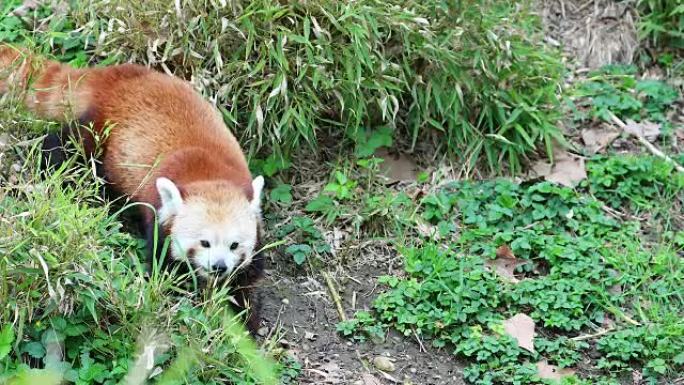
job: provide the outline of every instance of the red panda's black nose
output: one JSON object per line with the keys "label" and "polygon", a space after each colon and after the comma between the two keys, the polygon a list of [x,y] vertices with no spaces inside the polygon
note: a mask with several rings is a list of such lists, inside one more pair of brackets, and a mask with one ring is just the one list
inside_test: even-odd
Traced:
{"label": "red panda's black nose", "polygon": [[224,261],[218,261],[220,262],[216,262],[212,267],[212,268],[215,272],[219,274],[223,274],[227,272],[227,267]]}

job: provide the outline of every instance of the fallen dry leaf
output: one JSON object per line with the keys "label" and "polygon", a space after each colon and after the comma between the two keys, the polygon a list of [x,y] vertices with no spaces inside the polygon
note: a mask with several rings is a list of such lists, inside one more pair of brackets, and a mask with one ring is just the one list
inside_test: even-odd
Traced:
{"label": "fallen dry leaf", "polygon": [[545,180],[560,184],[569,187],[573,187],[578,183],[587,178],[584,159],[566,152],[565,151],[556,152],[556,163],[552,165],[546,161],[541,160],[532,165],[532,169],[537,176],[544,177]]}
{"label": "fallen dry leaf", "polygon": [[643,137],[651,142],[655,141],[660,134],[662,125],[648,121],[643,121],[638,123],[630,119],[626,119],[625,124],[624,131],[639,137]]}
{"label": "fallen dry leaf", "polygon": [[499,246],[496,251],[496,256],[497,258],[501,258],[516,259],[516,258],[512,251],[506,244]]}
{"label": "fallen dry leaf", "polygon": [[502,322],[506,333],[515,339],[520,347],[534,353],[534,346],[535,324],[532,318],[525,314],[520,313]]}
{"label": "fallen dry leaf", "polygon": [[609,129],[586,129],[581,131],[582,140],[589,153],[595,154],[606,148],[610,143],[620,136],[620,133],[617,131]]}
{"label": "fallen dry leaf", "polygon": [[527,261],[516,258],[508,246],[502,245],[496,250],[496,259],[492,260],[486,260],[485,265],[494,271],[497,275],[514,283],[518,283],[519,281],[514,275],[514,270],[519,266],[525,263]]}
{"label": "fallen dry leaf", "polygon": [[552,168],[551,164],[542,160],[541,160],[534,163],[531,168],[534,174],[534,175],[543,177],[551,173]]}
{"label": "fallen dry leaf", "polygon": [[567,368],[559,368],[553,365],[548,364],[547,360],[545,359],[536,363],[536,367],[537,365],[538,374],[542,379],[555,380],[560,380],[564,377],[573,375],[575,372],[574,370]]}
{"label": "fallen dry leaf", "polygon": [[390,154],[388,150],[382,148],[375,152],[376,157],[383,159],[383,162],[379,164],[380,174],[383,176],[391,183],[402,181],[416,181],[419,167],[411,158],[404,154]]}

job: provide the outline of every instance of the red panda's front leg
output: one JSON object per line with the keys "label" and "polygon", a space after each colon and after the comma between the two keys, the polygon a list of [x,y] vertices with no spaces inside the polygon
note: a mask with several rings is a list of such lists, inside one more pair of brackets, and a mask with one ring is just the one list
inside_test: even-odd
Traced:
{"label": "red panda's front leg", "polygon": [[[53,170],[59,168],[71,155],[72,157],[79,148],[85,157],[84,161],[89,162],[95,154],[96,150],[96,143],[95,138],[90,129],[80,123],[75,123],[65,124],[59,133],[53,133],[47,134],[43,140],[41,152],[42,158],[41,166],[43,171]],[[101,169],[97,162],[98,175],[102,176]],[[73,143],[76,147],[72,146]]]}
{"label": "red panda's front leg", "polygon": [[234,291],[234,297],[237,303],[237,311],[246,310],[246,326],[251,335],[255,336],[260,326],[261,319],[260,314],[261,306],[261,302],[258,295],[254,289],[257,282],[263,278],[265,264],[263,252],[260,252],[254,256],[251,263],[238,272],[233,283]]}

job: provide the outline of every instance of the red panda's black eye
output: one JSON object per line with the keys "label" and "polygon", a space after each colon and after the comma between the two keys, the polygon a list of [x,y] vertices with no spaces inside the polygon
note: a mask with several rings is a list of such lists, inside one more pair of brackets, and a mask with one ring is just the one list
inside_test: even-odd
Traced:
{"label": "red panda's black eye", "polygon": [[230,246],[230,249],[233,250],[237,249],[239,245],[237,242],[233,242]]}
{"label": "red panda's black eye", "polygon": [[210,245],[209,241],[205,240],[201,240],[200,242],[201,246],[205,248],[209,248],[210,246]]}

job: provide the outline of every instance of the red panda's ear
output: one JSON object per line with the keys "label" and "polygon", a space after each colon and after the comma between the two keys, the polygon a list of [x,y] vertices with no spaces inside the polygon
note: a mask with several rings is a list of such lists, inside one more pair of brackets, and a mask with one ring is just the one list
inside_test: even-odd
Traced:
{"label": "red panda's ear", "polygon": [[264,178],[261,176],[257,176],[252,182],[252,193],[253,191],[252,198],[250,205],[251,209],[256,212],[259,213],[261,209],[260,207],[261,203],[261,196],[264,184]]}
{"label": "red panda's ear", "polygon": [[161,177],[156,180],[156,187],[159,194],[161,203],[159,216],[162,222],[166,221],[169,218],[177,213],[183,203],[182,197],[180,191],[176,185],[170,180],[167,178]]}

